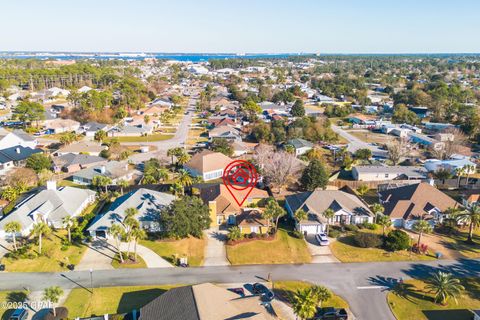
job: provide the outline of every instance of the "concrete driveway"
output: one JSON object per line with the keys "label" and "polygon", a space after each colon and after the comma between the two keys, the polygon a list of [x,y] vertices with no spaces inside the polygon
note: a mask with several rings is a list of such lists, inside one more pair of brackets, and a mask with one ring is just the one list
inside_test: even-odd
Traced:
{"label": "concrete driveway", "polygon": [[[320,246],[314,235],[308,235],[305,239],[306,243],[311,255],[312,255],[312,263],[326,263],[339,262],[339,261],[332,253],[329,246]],[[330,241],[334,241],[333,240],[329,238]]]}
{"label": "concrete driveway", "polygon": [[220,230],[217,228],[212,228],[203,232],[207,238],[207,244],[205,250],[205,255],[204,266],[216,266],[231,265],[227,259],[226,252],[225,243],[227,239],[227,230]]}

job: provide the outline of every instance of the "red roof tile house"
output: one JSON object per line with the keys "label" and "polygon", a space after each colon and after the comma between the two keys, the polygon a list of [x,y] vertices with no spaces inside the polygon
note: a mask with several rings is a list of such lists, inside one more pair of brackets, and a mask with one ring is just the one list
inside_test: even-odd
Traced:
{"label": "red roof tile house", "polygon": [[403,227],[407,229],[411,229],[416,220],[422,219],[429,220],[432,225],[442,221],[445,211],[450,208],[457,208],[461,204],[444,193],[427,183],[419,183],[386,190],[379,192],[379,198],[380,202],[384,207],[384,214],[390,217],[394,227]]}

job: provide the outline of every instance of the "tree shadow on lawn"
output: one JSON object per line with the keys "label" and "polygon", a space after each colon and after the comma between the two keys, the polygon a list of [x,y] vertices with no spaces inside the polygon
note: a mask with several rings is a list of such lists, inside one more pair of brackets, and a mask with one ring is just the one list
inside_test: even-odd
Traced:
{"label": "tree shadow on lawn", "polygon": [[432,265],[428,264],[416,263],[411,263],[409,269],[402,270],[405,274],[415,279],[423,279],[427,278],[436,272],[441,271],[453,274],[454,276],[462,278],[475,278],[480,277],[480,260],[464,259],[458,259],[455,263],[451,264],[441,264],[441,263]]}
{"label": "tree shadow on lawn", "polygon": [[142,307],[149,303],[168,290],[161,289],[155,288],[157,289],[150,289],[123,293],[121,298],[118,304],[117,313],[121,314],[124,313],[128,313],[134,310],[134,309],[138,310]]}
{"label": "tree shadow on lawn", "polygon": [[467,236],[459,235],[442,235],[442,237],[446,237],[452,240],[451,241],[445,240],[447,239],[442,239],[439,243],[447,249],[457,251],[460,255],[465,256],[461,251],[480,255],[480,246],[478,237],[474,236],[474,243],[470,243],[466,242]]}
{"label": "tree shadow on lawn", "polygon": [[390,277],[377,276],[375,277],[370,277],[369,282],[373,285],[381,286],[385,288],[381,291],[386,291],[391,292],[397,296],[403,298],[412,303],[416,304],[413,298],[432,301],[434,300],[431,297],[427,296],[421,291],[416,289],[414,285],[408,283],[400,282],[399,283],[399,279],[394,278]]}

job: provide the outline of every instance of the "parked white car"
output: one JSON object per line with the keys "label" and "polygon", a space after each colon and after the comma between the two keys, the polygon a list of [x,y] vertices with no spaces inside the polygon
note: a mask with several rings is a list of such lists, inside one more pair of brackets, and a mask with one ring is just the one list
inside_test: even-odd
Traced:
{"label": "parked white car", "polygon": [[319,233],[321,234],[316,234],[315,237],[318,242],[320,246],[328,246],[329,244],[329,240],[326,234],[324,233]]}

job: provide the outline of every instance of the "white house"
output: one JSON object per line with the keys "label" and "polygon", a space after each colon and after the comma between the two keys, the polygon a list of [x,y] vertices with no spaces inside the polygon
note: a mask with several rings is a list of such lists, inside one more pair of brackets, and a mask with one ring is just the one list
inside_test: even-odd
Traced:
{"label": "white house", "polygon": [[15,130],[10,132],[0,127],[0,149],[4,149],[9,148],[15,146],[21,146],[25,148],[31,148],[33,149],[37,147],[38,141],[26,133],[22,130]]}
{"label": "white house", "polygon": [[201,152],[194,155],[184,166],[184,167],[192,176],[197,177],[201,177],[205,181],[213,180],[221,178],[223,175],[224,168],[226,168],[228,164],[232,162],[233,160],[221,153],[208,150],[205,150]]}
{"label": "white house", "polygon": [[427,173],[426,169],[422,167],[408,166],[393,166],[371,165],[366,166],[354,166],[352,170],[352,176],[355,180],[360,181],[374,181],[397,180],[401,179],[405,180],[409,180],[422,179],[426,178]]}

